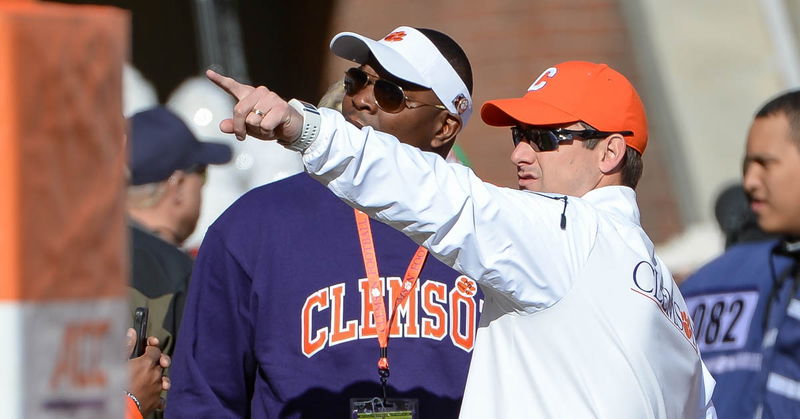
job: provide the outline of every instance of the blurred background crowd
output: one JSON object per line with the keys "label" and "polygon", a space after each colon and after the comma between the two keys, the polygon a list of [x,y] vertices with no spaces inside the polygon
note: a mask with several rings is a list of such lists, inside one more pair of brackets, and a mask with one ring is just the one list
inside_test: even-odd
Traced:
{"label": "blurred background crowd", "polygon": [[[747,206],[724,206],[736,212],[723,214],[713,208],[725,189],[740,182],[745,136],[754,109],[774,93],[800,84],[800,0],[657,1],[653,0],[430,1],[378,2],[362,0],[271,2],[211,0],[179,0],[167,2],[144,2],[125,0],[65,1],[118,6],[132,11],[131,62],[124,75],[124,109],[127,116],[161,102],[181,116],[200,138],[228,141],[236,149],[230,165],[210,168],[200,223],[185,245],[196,249],[208,224],[239,195],[252,187],[297,173],[301,168],[295,154],[278,149],[256,154],[248,142],[240,143],[219,136],[216,124],[231,105],[230,99],[199,76],[209,66],[242,80],[266,85],[284,97],[297,97],[316,103],[330,85],[340,79],[348,64],[328,53],[328,42],[335,33],[347,30],[375,37],[400,23],[435,28],[449,34],[461,44],[473,63],[476,105],[490,98],[515,95],[551,63],[573,59],[604,62],[626,74],[637,87],[647,107],[651,134],[650,150],[644,158],[646,169],[638,191],[643,226],[658,246],[660,254],[676,275],[684,276],[722,252],[726,238],[717,221],[731,234],[748,223]],[[512,142],[496,140],[508,134],[482,124],[472,124],[461,134],[456,156],[485,180],[504,186],[516,187],[515,173],[508,159]],[[728,194],[726,200],[742,196]]]}

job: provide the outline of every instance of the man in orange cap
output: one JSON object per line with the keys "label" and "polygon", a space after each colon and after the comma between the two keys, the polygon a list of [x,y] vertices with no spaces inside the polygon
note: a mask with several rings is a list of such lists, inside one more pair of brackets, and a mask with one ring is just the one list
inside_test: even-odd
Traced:
{"label": "man in orange cap", "polygon": [[[642,157],[648,141],[647,122],[643,106],[636,91],[625,77],[606,65],[583,62],[567,62],[547,69],[533,82],[522,98],[502,99],[489,101],[481,108],[481,118],[488,124],[494,126],[511,126],[515,149],[511,157],[517,168],[520,189],[542,192],[550,192],[579,197],[591,190],[610,185],[622,185],[635,188],[642,174]],[[599,156],[605,159],[594,176],[564,176],[564,171],[576,170],[576,163],[564,164],[563,160],[577,156],[589,158],[592,154],[603,154],[601,149],[593,153],[580,149],[593,150],[602,139],[612,154]],[[596,165],[583,162],[581,170],[588,170]],[[569,142],[560,149],[562,142]],[[549,176],[543,177],[545,170]]]}
{"label": "man in orange cap", "polygon": [[711,395],[715,383],[701,361],[685,303],[667,268],[654,252],[652,243],[641,227],[634,189],[641,173],[641,155],[648,143],[645,110],[634,88],[625,77],[602,63],[566,62],[546,69],[520,98],[490,101],[481,108],[481,117],[490,125],[511,126],[515,149],[512,154],[522,191],[498,187],[481,181],[466,167],[446,163],[442,158],[401,144],[392,136],[366,128],[361,130],[347,123],[340,115],[293,101],[287,103],[263,87],[257,89],[211,73],[210,77],[239,100],[233,119],[222,122],[221,129],[243,138],[246,133],[262,139],[274,139],[302,152],[306,170],[346,202],[405,233],[441,260],[477,281],[486,295],[461,411],[461,418],[563,417],[644,418],[715,418]]}

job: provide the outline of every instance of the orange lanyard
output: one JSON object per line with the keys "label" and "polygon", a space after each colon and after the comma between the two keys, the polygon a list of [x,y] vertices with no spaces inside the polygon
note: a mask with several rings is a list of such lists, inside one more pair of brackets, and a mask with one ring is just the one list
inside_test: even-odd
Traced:
{"label": "orange lanyard", "polygon": [[379,374],[384,388],[384,399],[385,397],[385,382],[389,375],[388,352],[388,343],[391,326],[397,313],[399,306],[403,304],[413,289],[428,255],[427,250],[423,247],[419,247],[412,258],[404,275],[400,293],[395,299],[393,308],[388,322],[382,291],[369,217],[364,213],[355,209],[355,215],[360,244],[369,287],[369,297],[375,321],[380,351],[380,357],[378,363]]}

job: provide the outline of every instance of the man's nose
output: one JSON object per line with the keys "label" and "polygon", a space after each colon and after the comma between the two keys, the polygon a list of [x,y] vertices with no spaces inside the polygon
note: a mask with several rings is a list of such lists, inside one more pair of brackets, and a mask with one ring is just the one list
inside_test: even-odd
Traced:
{"label": "man's nose", "polygon": [[536,161],[537,157],[536,151],[534,149],[529,143],[525,141],[520,141],[515,147],[511,154],[511,160],[515,165],[526,164],[531,164]]}
{"label": "man's nose", "polygon": [[365,86],[353,94],[351,98],[353,104],[356,109],[373,113],[377,110],[377,104],[374,95],[373,84],[370,83]]}
{"label": "man's nose", "polygon": [[760,184],[760,168],[755,164],[750,163],[745,165],[744,170],[742,182],[743,188],[745,192],[749,195],[756,191]]}

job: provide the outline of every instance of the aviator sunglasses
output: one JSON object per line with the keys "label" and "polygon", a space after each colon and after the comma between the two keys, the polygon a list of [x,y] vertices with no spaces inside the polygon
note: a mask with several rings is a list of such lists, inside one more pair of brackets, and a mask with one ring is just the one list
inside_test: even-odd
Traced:
{"label": "aviator sunglasses", "polygon": [[527,141],[536,146],[539,151],[552,151],[557,149],[560,142],[574,140],[604,138],[610,135],[617,133],[623,136],[629,136],[633,135],[633,131],[607,132],[590,129],[584,130],[571,130],[560,128],[550,129],[525,128],[517,126],[511,127],[512,135],[512,140],[515,147],[522,141]]}
{"label": "aviator sunglasses", "polygon": [[353,96],[369,84],[373,84],[373,93],[377,106],[382,110],[389,113],[397,113],[401,111],[405,108],[412,109],[423,106],[432,106],[438,109],[447,110],[445,105],[424,103],[407,97],[400,86],[392,82],[382,79],[373,77],[359,68],[355,67],[349,69],[345,72],[344,83],[345,93],[349,96]]}

